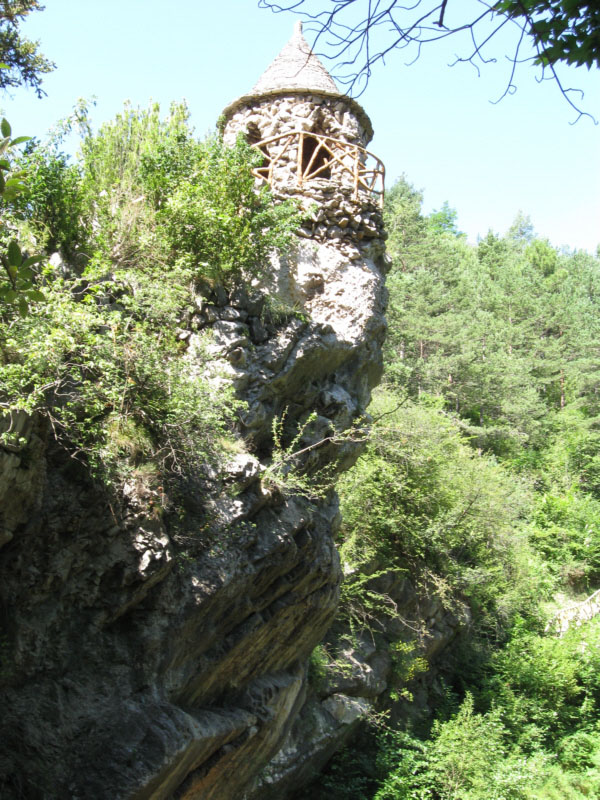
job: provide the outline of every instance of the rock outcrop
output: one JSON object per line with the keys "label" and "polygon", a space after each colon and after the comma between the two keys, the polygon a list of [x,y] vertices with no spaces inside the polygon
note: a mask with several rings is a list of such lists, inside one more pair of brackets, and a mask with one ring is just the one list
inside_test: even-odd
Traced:
{"label": "rock outcrop", "polygon": [[142,486],[126,484],[119,502],[109,502],[88,479],[84,468],[59,447],[42,419],[20,419],[18,445],[0,452],[2,507],[0,676],[2,696],[0,783],[5,798],[207,798],[239,800],[259,770],[276,754],[307,696],[306,659],[333,621],[341,572],[333,538],[338,522],[337,500],[332,490],[320,499],[282,491],[260,479],[272,453],[271,423],[274,418],[299,431],[311,412],[312,420],[301,433],[308,475],[328,464],[339,470],[351,465],[361,448],[360,437],[335,438],[362,416],[380,372],[384,298],[382,251],[349,261],[326,244],[301,245],[296,260],[274,265],[271,281],[280,309],[277,315],[264,309],[265,293],[242,290],[204,300],[190,316],[187,358],[207,342],[218,358],[220,380],[231,380],[248,407],[241,426],[255,453],[234,455],[224,474],[198,484],[187,499],[193,511],[184,537],[167,515],[161,515]]}
{"label": "rock outcrop", "polygon": [[373,578],[363,585],[377,607],[366,612],[357,604],[353,621],[339,616],[324,638],[314,672],[310,677],[307,696],[279,751],[256,779],[244,800],[282,800],[311,797],[310,784],[315,781],[333,754],[343,747],[360,726],[370,722],[376,724],[385,714],[387,725],[407,721],[420,722],[431,716],[430,702],[444,693],[438,683],[438,658],[446,648],[470,623],[470,609],[456,597],[451,612],[435,594],[435,586],[418,588],[404,575],[385,570],[385,565],[372,564]]}

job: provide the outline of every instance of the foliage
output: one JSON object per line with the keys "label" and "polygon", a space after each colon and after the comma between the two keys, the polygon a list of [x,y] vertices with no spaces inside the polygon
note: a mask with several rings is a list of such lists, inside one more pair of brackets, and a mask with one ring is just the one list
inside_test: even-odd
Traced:
{"label": "foliage", "polygon": [[427,220],[421,215],[421,207],[423,200],[423,193],[413,188],[404,175],[387,189],[384,210],[386,231],[388,235],[387,245],[388,253],[394,260],[396,268],[403,271],[409,269],[414,261],[424,256],[427,250],[426,244],[428,228]]}
{"label": "foliage", "polygon": [[[86,104],[80,103],[71,118],[61,123],[46,142],[30,142],[16,166],[14,178],[27,176],[27,191],[14,199],[10,225],[26,234],[33,247],[43,246],[47,252],[59,251],[80,274],[88,265],[100,263],[120,269],[173,270],[198,286],[202,281],[229,286],[257,274],[275,249],[289,247],[301,216],[292,202],[275,204],[267,188],[256,194],[250,169],[257,155],[242,140],[229,149],[214,137],[202,142],[196,140],[187,126],[187,107],[174,104],[165,120],[156,104],[146,110],[126,108],[113,122],[104,124],[96,135],[92,131]],[[61,149],[64,134],[69,132],[77,126],[83,138],[79,163],[72,165]]]}
{"label": "foliage", "polygon": [[28,143],[23,155],[19,160],[19,167],[27,181],[27,191],[19,195],[15,201],[14,217],[19,222],[28,221],[32,223],[31,228],[37,246],[50,253],[60,250],[66,259],[74,259],[79,249],[86,243],[87,233],[83,225],[83,201],[81,189],[81,176],[79,168],[69,162],[69,157],[59,150],[62,138],[58,135],[44,143],[33,140]]}
{"label": "foliage", "polygon": [[320,644],[314,648],[309,657],[308,672],[308,678],[309,682],[317,691],[327,677],[330,660],[324,645]]}
{"label": "foliage", "polygon": [[[151,277],[120,275],[111,281],[82,283],[57,276],[46,270],[46,303],[34,308],[28,316],[14,319],[3,331],[0,341],[0,398],[5,414],[21,410],[47,416],[58,440],[64,442],[75,456],[89,464],[94,475],[110,485],[123,479],[143,463],[153,463],[163,479],[216,460],[234,400],[194,375],[194,366],[181,358],[175,331],[164,327],[166,307],[174,315],[181,298],[177,287]],[[149,299],[162,292],[162,306],[154,316],[148,314]],[[111,302],[111,295],[118,295],[120,303]]]}
{"label": "foliage", "polygon": [[389,695],[393,701],[397,701],[401,697],[411,702],[414,700],[412,692],[406,688],[416,677],[429,669],[429,664],[423,656],[418,654],[418,644],[414,641],[395,641],[390,643],[391,664],[393,685],[400,688],[392,688]]}
{"label": "foliage", "polygon": [[531,540],[536,548],[546,559],[551,569],[572,587],[589,591],[593,585],[597,585],[600,578],[600,501],[594,497],[572,488],[562,493],[548,492],[539,497],[532,519]]}
{"label": "foliage", "polygon": [[478,447],[504,456],[547,439],[554,412],[574,403],[595,413],[598,384],[597,349],[599,330],[598,260],[583,253],[557,253],[548,243],[534,238],[528,220],[520,217],[504,239],[491,233],[474,249],[461,239],[434,228],[419,212],[420,196],[402,180],[392,191],[385,215],[395,267],[390,277],[390,333],[386,346],[389,377],[417,399],[422,392],[444,396],[446,410],[458,416]]}
{"label": "foliage", "polygon": [[[257,273],[274,247],[288,245],[299,216],[291,203],[277,209],[267,190],[255,195],[250,170],[255,156],[242,141],[230,150],[213,138],[199,143],[188,130],[185,106],[173,106],[166,120],[161,119],[157,105],[145,111],[129,108],[93,135],[85,105],[79,105],[72,119],[62,122],[48,142],[31,142],[5,184],[5,200],[12,191],[8,225],[34,244],[61,251],[68,264],[56,260],[36,276],[31,269],[32,261],[13,240],[8,247],[7,276],[21,283],[4,291],[4,300],[40,299],[42,287],[47,302],[31,308],[30,316],[16,317],[6,301],[1,311],[4,325],[0,334],[0,399],[5,415],[23,411],[48,417],[56,438],[90,466],[94,475],[111,486],[140,471],[160,489],[177,475],[201,474],[207,463],[218,461],[224,436],[228,436],[236,404],[215,375],[210,379],[209,357],[197,346],[193,360],[182,358],[184,347],[179,335],[201,281],[231,285]],[[83,136],[80,161],[73,166],[61,150],[62,135],[78,124]],[[27,175],[28,193],[15,196],[16,180]],[[5,149],[15,145],[4,122]]]}
{"label": "foliage", "polygon": [[38,0],[3,0],[0,10],[0,63],[4,64],[6,68],[0,70],[0,89],[7,90],[24,84],[33,88],[39,98],[45,93],[41,90],[42,75],[52,71],[55,65],[40,54],[38,50],[38,43],[21,36],[19,32],[19,25],[32,11],[43,10]]}
{"label": "foliage", "polygon": [[[596,733],[597,710],[600,699],[600,688],[598,668],[600,664],[600,627],[597,621],[592,621],[583,628],[573,628],[561,639],[537,634],[517,626],[509,643],[494,655],[490,668],[490,673],[482,688],[482,701],[496,704],[503,708],[506,724],[518,744],[529,750],[545,745],[550,747],[578,732]],[[572,741],[565,752],[566,765],[574,757],[568,756],[569,748],[575,746]]]}
{"label": "foliage", "polygon": [[457,712],[449,721],[434,723],[430,738],[424,745],[408,736],[394,737],[385,744],[387,761],[395,764],[374,796],[374,800],[463,800],[525,800],[530,783],[537,778],[543,767],[544,760],[539,758],[527,760],[516,750],[510,750],[501,712],[493,710],[485,714],[475,713],[472,695],[468,695]]}
{"label": "foliage", "polygon": [[495,11],[513,18],[523,19],[528,34],[533,40],[537,50],[536,62],[543,65],[554,64],[561,61],[579,66],[585,65],[588,69],[593,66],[600,67],[600,10],[592,4],[573,3],[568,0],[501,0],[494,5]]}
{"label": "foliage", "polygon": [[457,213],[456,209],[452,209],[446,200],[441,209],[433,211],[429,216],[429,225],[434,233],[447,233],[456,236],[464,236],[464,234],[458,230],[457,223]]}
{"label": "foliage", "polygon": [[479,612],[481,624],[491,624],[491,608],[509,618],[522,602],[528,605],[545,580],[541,571],[536,588],[529,585],[530,573],[522,574],[527,547],[521,528],[521,519],[528,508],[529,498],[526,486],[511,478],[492,460],[476,455],[461,439],[460,430],[435,403],[430,407],[401,401],[391,392],[379,391],[371,409],[378,418],[373,428],[372,441],[352,472],[343,477],[339,485],[343,518],[342,558],[358,568],[366,564],[408,570],[412,578],[435,584],[441,599],[450,604],[453,595],[465,595]]}
{"label": "foliage", "polygon": [[[403,179],[388,194],[386,208],[389,251],[394,261],[390,277],[390,329],[385,352],[387,386],[374,395],[372,438],[364,454],[340,485],[343,516],[341,553],[346,565],[340,620],[358,635],[361,625],[377,632],[401,609],[379,588],[391,571],[403,574],[418,593],[436,594],[447,609],[467,601],[475,621],[437,664],[447,692],[428,730],[413,731],[407,722],[356,744],[361,756],[352,767],[352,748],[333,762],[322,782],[332,800],[361,797],[371,800],[580,800],[600,794],[600,729],[597,722],[599,695],[600,622],[597,618],[571,628],[562,639],[543,632],[545,614],[599,588],[600,499],[598,373],[600,261],[587,253],[556,250],[535,235],[530,219],[520,212],[504,237],[490,232],[475,248],[457,235],[449,205],[427,217],[421,213],[421,195]],[[404,695],[413,676],[411,654],[402,642],[387,645],[401,678],[392,700]]]}
{"label": "foliage", "polygon": [[[562,798],[570,800],[596,796],[600,785],[600,737],[597,724],[599,638],[600,626],[596,624],[586,630],[571,631],[564,640],[541,636],[517,625],[514,636],[507,647],[497,652],[490,668],[488,681],[476,696],[470,691],[449,718],[434,721],[428,736],[421,738],[409,732],[388,730],[377,734],[376,769],[363,767],[361,780],[371,787],[366,797],[370,800],[546,800]],[[335,800],[352,796],[341,787],[331,795]],[[355,783],[361,779],[360,773],[351,780]]]}
{"label": "foliage", "polygon": [[529,219],[520,213],[504,238],[490,232],[475,248],[430,226],[419,210],[421,197],[404,180],[392,189],[386,214],[390,233],[390,251],[395,261],[390,280],[390,333],[386,347],[388,381],[416,403],[434,395],[468,441],[480,452],[492,452],[509,470],[531,480],[537,494],[529,513],[528,539],[546,562],[546,574],[572,588],[590,591],[598,576],[598,418],[599,262],[585,253],[558,252],[545,241],[536,238]]}
{"label": "foliage", "polygon": [[299,216],[296,208],[291,202],[275,205],[269,201],[270,194],[267,186],[256,192],[249,166],[259,157],[241,136],[233,147],[225,147],[215,138],[206,143],[202,152],[198,153],[191,179],[182,180],[156,217],[164,237],[163,241],[168,254],[175,257],[177,265],[189,267],[199,274],[226,283],[236,276],[255,277],[269,260],[270,253],[275,249],[281,250],[292,245],[291,234],[298,228]]}
{"label": "foliage", "polygon": [[0,301],[5,308],[12,309],[16,308],[22,316],[27,314],[30,303],[45,299],[43,294],[36,285],[33,267],[44,258],[38,255],[30,256],[23,252],[19,243],[14,224],[11,225],[10,212],[29,191],[25,170],[19,168],[15,169],[11,158],[15,147],[29,139],[29,137],[18,137],[13,139],[11,127],[6,119],[1,119],[0,132],[3,138],[0,142],[0,203],[4,212],[0,227],[0,240],[7,249],[0,254],[0,262],[3,270],[0,276]]}
{"label": "foliage", "polygon": [[226,147],[216,136],[198,143],[187,127],[187,108],[183,105],[173,105],[167,118],[161,121],[158,104],[146,110],[126,108],[113,122],[103,125],[97,136],[87,135],[82,144],[82,195],[88,229],[96,230],[95,243],[104,255],[123,266],[132,263],[162,264],[186,271],[197,280],[201,278],[229,285],[243,276],[247,279],[259,272],[273,249],[289,247],[300,218],[296,206],[290,202],[275,205],[267,187],[256,193],[251,168],[258,156],[242,138],[232,147]]}
{"label": "foliage", "polygon": [[135,109],[127,104],[114,120],[103,124],[95,136],[91,130],[85,107],[78,111],[78,124],[82,132],[80,162],[81,176],[80,188],[85,226],[92,236],[92,246],[107,258],[121,266],[155,264],[162,263],[164,268],[171,266],[156,243],[156,211],[174,189],[178,181],[191,173],[194,154],[202,145],[194,140],[187,126],[188,109],[182,104],[173,104],[166,118],[161,118],[158,103],[146,109]]}
{"label": "foliage", "polygon": [[331,430],[322,439],[317,412],[311,412],[298,424],[288,425],[288,408],[279,416],[274,416],[271,424],[272,438],[272,446],[270,462],[261,475],[264,483],[287,493],[299,494],[312,499],[322,498],[332,487],[332,465],[319,466],[311,463],[311,459],[319,448],[336,438]]}

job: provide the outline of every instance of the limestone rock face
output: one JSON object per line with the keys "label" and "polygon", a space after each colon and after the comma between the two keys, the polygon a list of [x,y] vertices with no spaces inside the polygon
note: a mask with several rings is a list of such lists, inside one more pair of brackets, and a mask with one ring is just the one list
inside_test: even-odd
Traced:
{"label": "limestone rock face", "polygon": [[359,725],[372,710],[372,704],[363,698],[356,698],[341,694],[334,694],[323,700],[310,693],[293,723],[281,748],[245,797],[254,800],[279,800],[296,795],[297,791],[314,779],[337,750],[341,748],[357,729]]}
{"label": "limestone rock face", "polygon": [[[410,580],[394,571],[386,572],[384,564],[372,564],[376,576],[365,587],[387,601],[393,613],[373,613],[360,631],[339,617],[326,635],[320,649],[323,660],[318,674],[310,680],[306,698],[279,751],[256,779],[243,800],[280,800],[310,798],[312,783],[335,752],[339,750],[362,723],[382,712],[386,713],[388,723],[409,718],[418,723],[431,716],[430,705],[443,698],[444,691],[438,680],[437,660],[446,648],[470,623],[469,607],[457,599],[453,611],[445,609],[433,586],[416,589]],[[394,651],[399,642],[404,643],[413,655],[427,662],[427,669],[408,678]]]}
{"label": "limestone rock face", "polygon": [[[308,477],[328,465],[333,473],[351,465],[361,450],[361,436],[338,437],[361,418],[381,369],[380,349],[385,329],[382,248],[354,246],[351,259],[329,244],[300,241],[297,255],[268,267],[264,285],[198,300],[184,338],[192,361],[200,348],[211,348],[216,360],[214,380],[231,382],[248,406],[240,425],[251,452],[233,455],[225,471],[190,484],[186,499],[193,524],[182,535],[172,518],[160,512],[146,489],[132,480],[110,501],[91,483],[83,467],[57,445],[41,419],[20,419],[18,445],[0,451],[0,696],[0,784],[3,799],[98,800],[181,798],[241,800],[257,774],[277,753],[307,699],[306,659],[331,624],[336,608],[341,567],[332,538],[339,523],[337,498],[331,490],[319,498],[281,491],[276,480],[262,480],[272,456],[272,421],[280,421],[300,432]],[[362,702],[334,697],[317,713],[349,732],[362,712]]]}

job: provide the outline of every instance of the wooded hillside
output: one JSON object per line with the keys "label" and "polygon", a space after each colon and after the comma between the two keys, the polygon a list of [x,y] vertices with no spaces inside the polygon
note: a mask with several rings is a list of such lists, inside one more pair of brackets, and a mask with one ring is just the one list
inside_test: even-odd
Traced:
{"label": "wooded hillside", "polygon": [[[457,229],[455,212],[447,205],[426,217],[421,211],[421,195],[402,179],[387,196],[388,247],[394,263],[389,279],[390,305],[384,381],[371,408],[375,420],[371,442],[355,469],[343,478],[341,490],[344,519],[341,551],[349,566],[345,600],[377,615],[387,602],[366,579],[385,564],[407,572],[414,584],[436,594],[448,610],[465,602],[473,615],[470,627],[452,644],[430,697],[433,717],[396,726],[377,719],[370,732],[332,763],[319,797],[372,800],[483,800],[514,798],[577,800],[600,793],[600,736],[597,707],[600,700],[600,630],[593,603],[577,606],[600,586],[600,351],[600,260],[585,252],[560,251],[536,236],[528,218],[520,213],[505,236],[491,232],[473,247]],[[410,681],[426,667],[413,656],[412,670],[404,652],[403,673]]]}

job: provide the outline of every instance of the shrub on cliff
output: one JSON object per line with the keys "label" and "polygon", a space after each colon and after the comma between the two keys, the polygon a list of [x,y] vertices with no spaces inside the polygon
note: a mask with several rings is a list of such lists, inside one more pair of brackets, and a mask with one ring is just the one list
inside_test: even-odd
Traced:
{"label": "shrub on cliff", "polygon": [[[31,145],[20,164],[31,175],[32,191],[18,214],[50,248],[59,248],[67,257],[79,252],[81,261],[100,256],[113,267],[169,270],[174,266],[188,270],[191,279],[205,278],[226,284],[258,274],[267,262],[272,249],[288,247],[300,220],[296,206],[290,202],[275,204],[267,187],[256,191],[251,169],[261,157],[241,138],[233,147],[226,147],[216,135],[199,142],[189,127],[186,105],[173,104],[167,117],[161,118],[158,104],[146,109],[134,109],[126,105],[122,113],[93,133],[85,105],[80,106],[72,118],[61,124],[49,142]],[[63,135],[78,126],[82,134],[80,158],[76,165],[71,165],[60,149]]]}
{"label": "shrub on cliff", "polygon": [[193,273],[225,283],[244,275],[248,279],[258,274],[269,262],[270,252],[292,246],[291,235],[300,223],[297,208],[289,202],[274,204],[266,187],[256,191],[249,165],[259,164],[260,158],[241,137],[233,147],[226,147],[215,137],[203,143],[196,152],[191,174],[181,181],[164,202],[157,214],[158,239],[167,257],[179,266],[190,268]]}
{"label": "shrub on cliff", "polygon": [[[181,359],[181,344],[177,337],[175,311],[182,298],[178,286],[151,278],[122,275],[109,281],[89,283],[57,276],[47,271],[44,302],[32,307],[28,316],[15,318],[0,332],[0,406],[8,416],[19,410],[46,416],[57,440],[65,444],[74,457],[87,463],[96,477],[109,484],[122,480],[142,465],[153,466],[157,484],[164,483],[168,476],[200,468],[205,461],[216,461],[234,409],[232,396],[197,374],[200,366]],[[5,442],[14,445],[9,432],[3,435]],[[153,299],[161,296],[152,314]]]}
{"label": "shrub on cliff", "polygon": [[[273,248],[288,246],[299,218],[293,204],[275,204],[267,189],[256,194],[251,169],[256,156],[243,140],[230,149],[215,138],[197,142],[188,127],[186,107],[174,105],[167,119],[160,118],[158,105],[145,110],[127,108],[93,135],[84,105],[46,144],[33,143],[19,163],[28,176],[31,190],[15,208],[10,223],[32,247],[59,248],[65,260],[54,260],[36,277],[47,298],[22,319],[7,305],[0,307],[0,408],[6,417],[20,410],[46,415],[58,440],[66,442],[74,455],[86,461],[99,477],[110,483],[143,464],[152,465],[163,484],[165,475],[198,469],[203,462],[218,459],[222,435],[231,425],[234,403],[231,394],[207,380],[207,356],[198,351],[194,365],[183,357],[185,330],[200,282],[230,286],[253,276],[265,265]],[[62,137],[77,125],[83,133],[80,160],[73,166],[61,151]],[[3,440],[14,445],[9,428]]]}
{"label": "shrub on cliff", "polygon": [[371,407],[375,420],[371,442],[353,470],[342,477],[340,484],[343,520],[342,557],[355,566],[377,563],[378,568],[397,566],[409,571],[412,580],[424,579],[436,586],[442,600],[451,604],[455,595],[467,597],[479,624],[494,630],[499,619],[506,624],[517,608],[533,607],[544,579],[543,569],[536,573],[527,566],[531,555],[524,537],[522,519],[530,503],[526,484],[512,478],[492,459],[478,455],[463,441],[458,426],[443,412],[438,401],[417,405],[389,391],[379,391]]}

